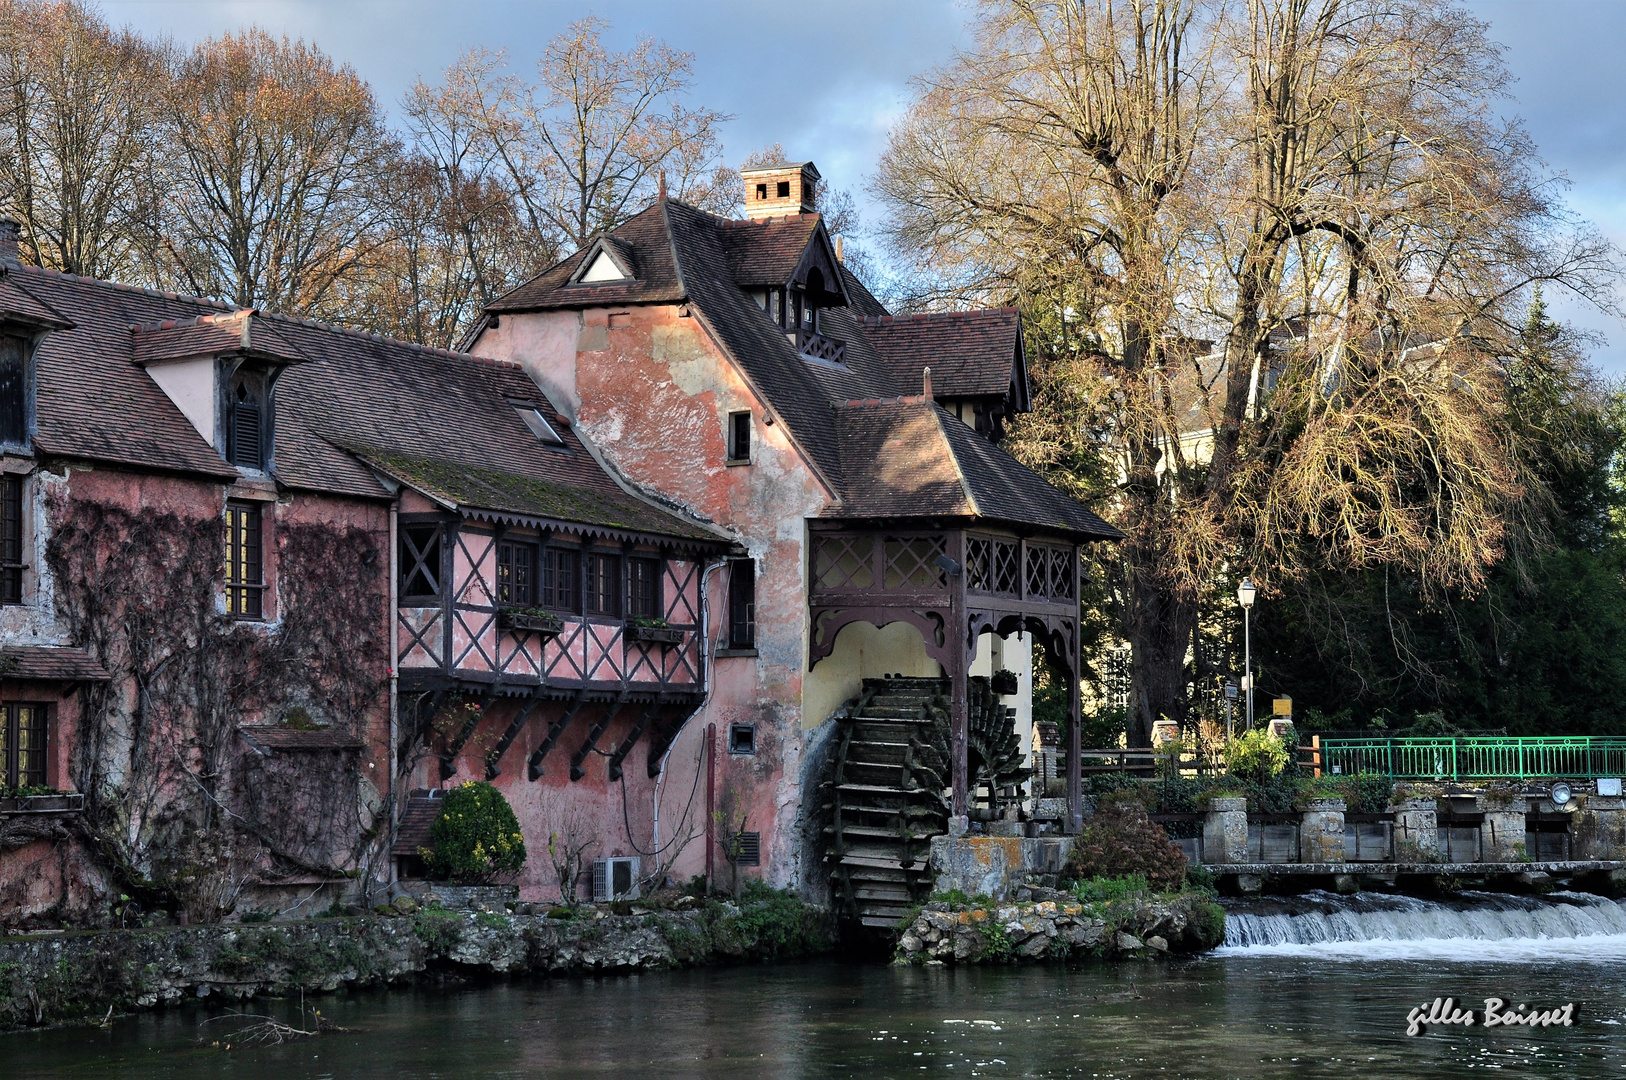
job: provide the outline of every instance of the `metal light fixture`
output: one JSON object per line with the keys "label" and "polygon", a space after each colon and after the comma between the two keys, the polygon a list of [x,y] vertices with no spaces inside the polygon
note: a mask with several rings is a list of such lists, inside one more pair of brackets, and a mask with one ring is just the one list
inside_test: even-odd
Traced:
{"label": "metal light fixture", "polygon": [[1550,798],[1555,806],[1563,806],[1569,802],[1572,796],[1571,787],[1566,783],[1561,781],[1553,784],[1550,789]]}
{"label": "metal light fixture", "polygon": [[1251,636],[1250,611],[1258,592],[1250,577],[1245,576],[1238,587],[1237,593],[1238,601],[1244,612],[1245,642],[1245,668],[1244,683],[1246,690],[1246,722],[1247,730],[1252,730],[1254,722],[1254,691],[1251,670]]}

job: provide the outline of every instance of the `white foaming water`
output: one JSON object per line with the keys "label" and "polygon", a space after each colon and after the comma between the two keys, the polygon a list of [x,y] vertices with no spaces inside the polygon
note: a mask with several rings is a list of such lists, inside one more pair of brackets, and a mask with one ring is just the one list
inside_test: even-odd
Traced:
{"label": "white foaming water", "polygon": [[1617,962],[1626,958],[1626,905],[1603,897],[1577,893],[1557,893],[1541,898],[1466,892],[1445,902],[1371,893],[1346,897],[1322,891],[1275,901],[1254,901],[1227,909],[1225,941],[1217,956],[1279,955],[1351,959],[1405,959],[1473,962],[1547,960]]}

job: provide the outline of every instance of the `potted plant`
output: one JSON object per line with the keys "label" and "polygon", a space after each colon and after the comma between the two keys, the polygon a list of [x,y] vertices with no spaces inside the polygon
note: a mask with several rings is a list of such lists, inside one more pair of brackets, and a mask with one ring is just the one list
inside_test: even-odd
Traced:
{"label": "potted plant", "polygon": [[563,631],[563,619],[558,614],[539,608],[509,606],[498,609],[498,626],[500,630],[537,632],[546,635],[557,635]]}
{"label": "potted plant", "polygon": [[0,788],[0,813],[72,813],[83,809],[84,795],[77,793],[63,793],[44,786],[32,786],[9,789]]}
{"label": "potted plant", "polygon": [[998,696],[1007,696],[1016,694],[1018,690],[1018,675],[1013,671],[1003,669],[993,672],[991,679],[991,687],[992,693]]}
{"label": "potted plant", "polygon": [[681,643],[684,634],[682,630],[672,628],[665,619],[648,617],[635,617],[627,620],[624,630],[625,637],[629,641],[667,645],[676,645]]}

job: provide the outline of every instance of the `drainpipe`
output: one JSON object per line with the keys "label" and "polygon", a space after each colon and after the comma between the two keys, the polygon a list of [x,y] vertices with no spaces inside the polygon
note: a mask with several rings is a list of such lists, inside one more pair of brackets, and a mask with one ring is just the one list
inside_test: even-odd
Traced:
{"label": "drainpipe", "polygon": [[712,889],[714,880],[715,825],[715,750],[716,724],[708,722],[706,740],[704,744],[707,770],[706,867],[707,887],[708,891]]}
{"label": "drainpipe", "polygon": [[[386,613],[386,637],[389,661],[389,743],[386,760],[386,773],[390,819],[388,840],[392,845],[399,822],[399,804],[395,773],[399,734],[398,697],[398,637],[395,626],[398,615],[398,540],[397,536],[399,496],[390,503],[388,538],[389,607]],[[397,879],[397,869],[391,852],[386,854],[389,880],[392,885]]]}
{"label": "drainpipe", "polygon": [[[721,559],[702,566],[699,597],[701,619],[700,630],[701,669],[704,680],[702,703],[688,718],[701,714],[709,705],[715,687],[709,662],[712,653],[710,633],[708,581],[715,572],[727,566],[727,559]],[[666,775],[666,766],[677,741],[675,736],[662,757],[653,788],[652,843],[651,848],[657,860],[662,849],[660,839],[660,786]],[[710,821],[709,798],[708,793],[708,822]],[[710,856],[708,853],[708,875]]]}

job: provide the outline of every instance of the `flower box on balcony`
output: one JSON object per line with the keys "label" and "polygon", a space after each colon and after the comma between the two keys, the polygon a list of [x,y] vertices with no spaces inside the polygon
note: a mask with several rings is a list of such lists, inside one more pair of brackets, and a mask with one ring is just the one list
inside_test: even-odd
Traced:
{"label": "flower box on balcony", "polygon": [[627,641],[646,643],[657,643],[667,647],[681,644],[685,631],[662,625],[643,625],[636,623],[627,623],[624,629],[624,635]]}
{"label": "flower box on balcony", "polygon": [[0,813],[33,814],[60,813],[75,813],[83,810],[84,794],[72,793],[0,797]]}
{"label": "flower box on balcony", "polygon": [[533,609],[511,608],[502,608],[497,614],[499,630],[536,632],[545,635],[559,635],[564,627],[563,618],[555,613]]}
{"label": "flower box on balcony", "polygon": [[1015,695],[1018,691],[1018,675],[1013,671],[1003,669],[993,672],[991,679],[991,689],[994,694],[1000,696]]}

